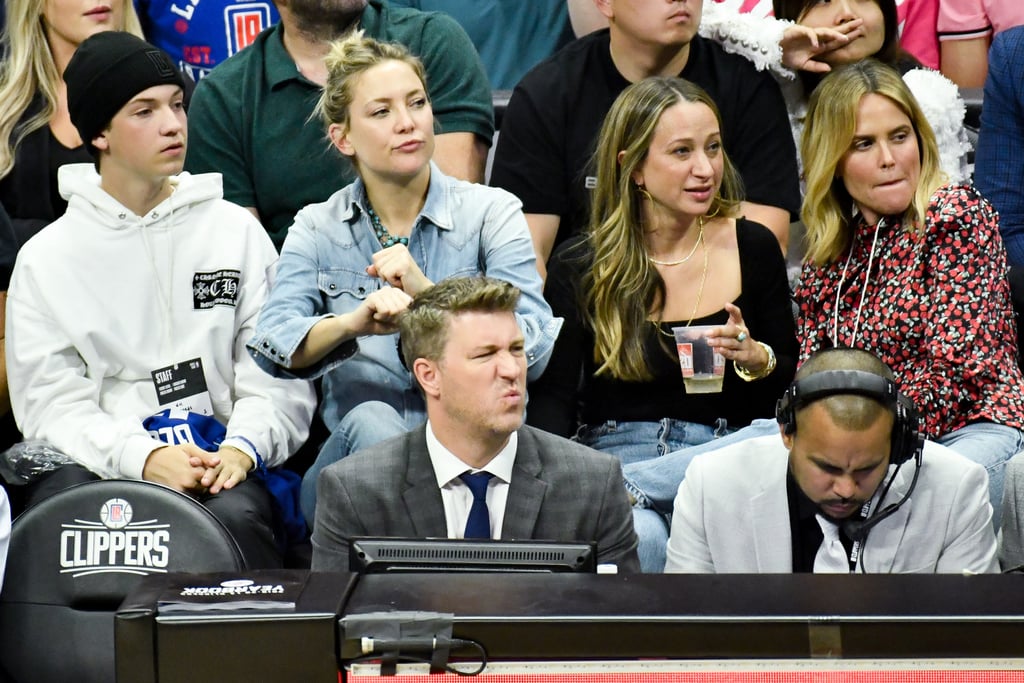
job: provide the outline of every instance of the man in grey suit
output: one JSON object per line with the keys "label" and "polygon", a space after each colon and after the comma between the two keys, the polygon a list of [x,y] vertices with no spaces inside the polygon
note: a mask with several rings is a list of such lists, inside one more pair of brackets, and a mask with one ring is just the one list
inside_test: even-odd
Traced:
{"label": "man in grey suit", "polygon": [[[447,279],[420,293],[399,320],[402,353],[425,396],[427,423],[411,432],[344,459],[324,469],[317,480],[318,504],[314,523],[312,570],[348,571],[349,539],[354,536],[437,537],[480,537],[566,541],[597,541],[599,563],[617,564],[620,572],[639,571],[636,536],[618,459],[524,425],[526,362],[523,337],[514,314],[520,291],[508,283],[487,277]],[[484,478],[480,494],[471,490],[472,480]]]}
{"label": "man in grey suit", "polygon": [[930,573],[989,572],[998,570],[985,468],[948,449],[920,438],[918,416],[909,400],[898,393],[888,367],[869,352],[850,349],[831,349],[812,356],[798,371],[796,380],[778,404],[780,434],[747,440],[694,458],[678,491],[667,550],[666,572],[763,573],[815,572]]}

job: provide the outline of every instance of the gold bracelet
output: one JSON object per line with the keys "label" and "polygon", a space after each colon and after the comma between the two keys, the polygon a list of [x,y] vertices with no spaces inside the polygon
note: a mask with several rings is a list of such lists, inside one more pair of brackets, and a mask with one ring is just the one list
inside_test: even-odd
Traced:
{"label": "gold bracelet", "polygon": [[764,349],[768,356],[768,360],[766,366],[759,372],[753,373],[743,368],[734,361],[734,372],[742,379],[748,382],[764,378],[771,374],[777,366],[777,360],[774,351],[768,344],[758,341],[757,343]]}

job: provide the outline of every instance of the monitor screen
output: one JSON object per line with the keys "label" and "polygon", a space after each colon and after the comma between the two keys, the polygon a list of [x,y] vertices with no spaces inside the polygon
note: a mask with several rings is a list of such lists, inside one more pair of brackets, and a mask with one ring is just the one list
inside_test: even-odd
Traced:
{"label": "monitor screen", "polygon": [[563,572],[596,572],[597,543],[523,540],[385,538],[381,537],[355,537],[350,540],[350,570],[362,573],[433,572],[531,572],[540,573]]}

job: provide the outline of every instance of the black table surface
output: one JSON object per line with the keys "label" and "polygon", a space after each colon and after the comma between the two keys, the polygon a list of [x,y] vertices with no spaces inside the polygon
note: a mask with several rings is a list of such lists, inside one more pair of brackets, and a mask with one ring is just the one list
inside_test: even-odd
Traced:
{"label": "black table surface", "polygon": [[519,658],[635,657],[1024,657],[1024,575],[659,575],[393,574],[361,576],[344,609],[345,615],[400,611],[452,613],[453,635],[480,641],[492,657]]}

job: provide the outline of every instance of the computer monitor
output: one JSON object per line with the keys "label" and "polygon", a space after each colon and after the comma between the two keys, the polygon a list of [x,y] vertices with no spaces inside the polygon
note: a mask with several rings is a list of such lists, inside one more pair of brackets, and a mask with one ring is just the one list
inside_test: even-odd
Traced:
{"label": "computer monitor", "polygon": [[569,572],[595,572],[597,551],[595,542],[559,542],[528,540],[501,540],[479,539],[355,537],[350,540],[350,570],[361,573],[443,572],[515,572],[538,573]]}

